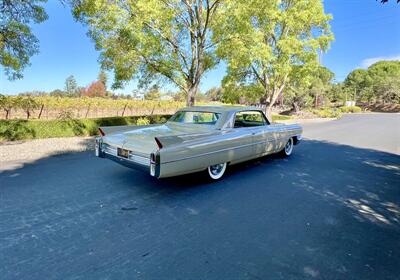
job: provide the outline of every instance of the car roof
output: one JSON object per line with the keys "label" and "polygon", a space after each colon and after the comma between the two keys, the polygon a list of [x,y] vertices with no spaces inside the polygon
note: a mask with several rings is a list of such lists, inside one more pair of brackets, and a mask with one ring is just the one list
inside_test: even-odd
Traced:
{"label": "car roof", "polygon": [[246,110],[255,110],[262,111],[262,109],[260,108],[248,106],[234,106],[226,105],[224,106],[195,106],[182,108],[181,111],[193,111],[210,112],[221,113],[234,112]]}

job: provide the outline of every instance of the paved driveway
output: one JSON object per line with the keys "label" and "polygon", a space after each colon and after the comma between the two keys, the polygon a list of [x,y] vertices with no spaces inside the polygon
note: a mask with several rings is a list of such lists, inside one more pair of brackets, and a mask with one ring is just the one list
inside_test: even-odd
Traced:
{"label": "paved driveway", "polygon": [[223,181],[208,183],[198,174],[165,180],[157,180],[143,174],[94,157],[92,153],[78,153],[46,158],[13,170],[0,172],[0,279],[262,279],[400,279],[400,165],[399,146],[400,115],[386,114],[344,116],[341,120],[325,123],[304,125],[306,139],[298,146],[290,160],[272,156],[232,167]]}

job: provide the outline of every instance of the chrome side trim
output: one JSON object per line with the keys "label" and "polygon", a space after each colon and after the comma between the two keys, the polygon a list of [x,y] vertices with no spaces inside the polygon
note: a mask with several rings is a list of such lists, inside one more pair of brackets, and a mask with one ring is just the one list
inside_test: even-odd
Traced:
{"label": "chrome side trim", "polygon": [[270,139],[253,143],[242,145],[234,147],[221,149],[216,151],[208,152],[197,155],[190,156],[170,161],[160,163],[162,164],[171,163],[189,159],[197,158],[198,157],[205,156],[225,151],[238,149],[246,147],[251,146],[262,144],[265,144],[269,142],[276,142],[286,138],[282,137],[279,137],[281,138],[274,139]]}
{"label": "chrome side trim", "polygon": [[[170,161],[166,162],[162,162],[161,164],[170,163],[190,159],[213,154],[230,150],[233,150],[256,145],[274,141],[276,141],[271,139],[272,140],[262,141],[254,143],[247,144],[234,147],[221,149],[216,151],[208,152],[197,155],[191,156],[186,157],[175,160]],[[278,138],[277,140],[279,140]]]}

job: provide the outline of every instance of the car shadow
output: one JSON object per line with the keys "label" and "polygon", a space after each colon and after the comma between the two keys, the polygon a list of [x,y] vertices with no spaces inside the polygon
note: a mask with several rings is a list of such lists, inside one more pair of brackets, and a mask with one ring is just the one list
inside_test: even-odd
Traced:
{"label": "car shadow", "polygon": [[[96,158],[92,152],[72,153],[47,157],[0,173],[0,241],[0,249],[11,258],[3,260],[7,279],[18,255],[29,261],[18,265],[36,276],[65,276],[65,248],[68,247],[69,257],[79,256],[79,262],[69,262],[68,272],[82,270],[83,275],[92,277],[110,275],[116,271],[96,271],[97,264],[87,252],[98,255],[97,260],[106,261],[120,255],[131,262],[118,262],[117,269],[132,275],[134,269],[139,268],[150,278],[174,278],[176,271],[196,274],[205,279],[226,278],[248,278],[249,273],[260,279],[308,279],[312,278],[331,279],[368,279],[396,279],[399,274],[400,255],[397,249],[400,245],[400,157],[394,154],[332,143],[305,139],[288,159],[274,155],[232,166],[222,180],[211,183],[203,173],[158,180],[144,173],[121,166],[111,161]],[[161,262],[164,266],[160,271],[153,269]],[[55,265],[49,268],[46,261]],[[55,251],[49,256],[50,249]]]}

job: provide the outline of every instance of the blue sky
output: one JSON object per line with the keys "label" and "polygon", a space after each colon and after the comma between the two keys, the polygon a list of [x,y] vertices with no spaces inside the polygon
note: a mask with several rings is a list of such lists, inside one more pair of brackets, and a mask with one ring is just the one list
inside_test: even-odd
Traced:
{"label": "blue sky", "polygon": [[[395,59],[400,60],[400,4],[396,4],[394,0],[390,0],[388,4],[383,5],[374,0],[325,0],[325,11],[333,15],[331,23],[335,38],[330,49],[323,57],[323,64],[334,72],[338,81],[342,81],[352,69],[367,66],[379,60],[388,60]],[[39,25],[33,26],[33,31],[40,41],[40,53],[31,59],[31,66],[27,67],[22,80],[12,81],[7,80],[2,69],[0,75],[0,92],[8,94],[15,94],[20,92],[36,90],[50,91],[57,88],[63,89],[65,80],[69,75],[74,75],[79,85],[84,86],[95,80],[99,71],[98,57],[99,53],[95,50],[93,42],[87,37],[85,27],[74,21],[69,10],[55,0],[49,0],[45,7],[50,19]],[[218,86],[225,73],[225,68],[222,64],[214,70],[208,73],[204,79],[201,86],[202,92],[213,86]],[[131,83],[124,89],[117,92],[131,93],[135,87],[135,83]]]}

